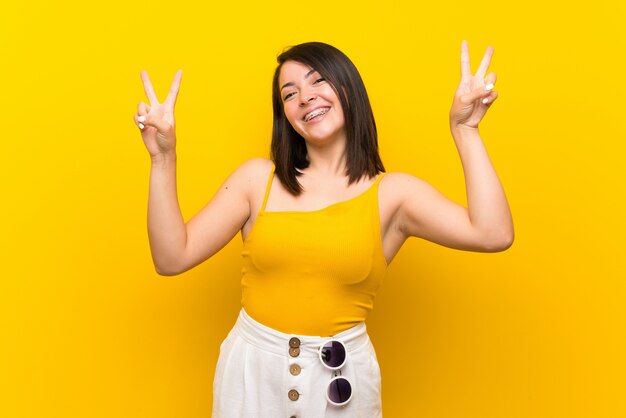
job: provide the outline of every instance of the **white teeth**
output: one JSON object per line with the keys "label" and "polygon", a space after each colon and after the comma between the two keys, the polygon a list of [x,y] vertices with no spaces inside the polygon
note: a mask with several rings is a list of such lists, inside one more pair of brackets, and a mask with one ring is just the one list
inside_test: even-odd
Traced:
{"label": "white teeth", "polygon": [[305,116],[305,122],[307,122],[316,117],[326,113],[329,109],[330,108],[319,108],[310,113]]}

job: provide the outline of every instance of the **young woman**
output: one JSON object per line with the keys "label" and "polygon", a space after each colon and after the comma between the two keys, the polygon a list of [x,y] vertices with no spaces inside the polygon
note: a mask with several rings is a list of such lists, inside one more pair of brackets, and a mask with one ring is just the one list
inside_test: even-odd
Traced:
{"label": "young woman", "polygon": [[386,173],[378,153],[376,125],[362,79],[350,59],[331,45],[314,42],[297,45],[280,54],[273,82],[274,116],[271,159],[256,158],[245,162],[231,174],[208,204],[185,225],[177,200],[174,108],[182,74],[177,72],[165,102],[159,103],[146,72],[140,73],[150,105],[141,102],[134,117],[152,160],[149,197],[148,229],[155,270],[162,275],[178,275],[214,255],[241,230],[243,241],[242,307],[237,322],[221,346],[214,382],[213,417],[382,417],[380,369],[364,323],[386,268],[408,237],[419,237],[448,247],[471,251],[494,252],[507,249],[513,243],[513,224],[505,194],[478,132],[478,124],[498,95],[493,89],[497,75],[487,72],[494,49],[489,46],[475,75],[471,74],[467,42],[461,42],[461,79],[450,110],[450,129],[461,158],[466,180],[468,209],[449,200],[423,180],[401,172]]}

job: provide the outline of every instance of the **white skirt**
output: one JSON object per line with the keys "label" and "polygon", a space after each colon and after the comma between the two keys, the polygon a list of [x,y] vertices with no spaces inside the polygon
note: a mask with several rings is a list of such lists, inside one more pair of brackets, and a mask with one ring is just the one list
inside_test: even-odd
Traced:
{"label": "white skirt", "polygon": [[[332,337],[343,342],[347,350],[347,360],[341,371],[342,376],[348,378],[352,386],[352,398],[345,406],[335,406],[327,401],[326,390],[331,378],[336,374],[321,363],[318,352],[319,347],[331,337],[307,336],[283,333],[268,327],[252,319],[242,308],[235,325],[221,345],[213,386],[213,418],[289,418],[354,417],[373,418],[382,417],[380,370],[374,349],[366,330],[365,323],[361,323]],[[289,343],[293,336],[299,339],[299,353],[291,352]]]}

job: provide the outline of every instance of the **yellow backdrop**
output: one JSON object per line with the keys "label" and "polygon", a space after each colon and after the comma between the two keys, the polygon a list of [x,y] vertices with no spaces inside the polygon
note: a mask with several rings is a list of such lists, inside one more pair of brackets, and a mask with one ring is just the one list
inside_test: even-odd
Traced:
{"label": "yellow backdrop", "polygon": [[626,417],[626,288],[624,198],[626,31],[624,2],[598,0],[577,8],[572,2],[471,2],[355,1],[338,3],[281,1],[222,2],[170,1],[48,2],[39,0],[5,5],[0,15],[1,145],[0,153],[2,265],[0,287],[0,417],[209,417],[212,381],[220,343],[234,322],[239,309],[240,235],[209,261],[178,277],[158,277],[151,262],[146,222],[150,159],[132,119],[138,102],[145,99],[139,73],[146,68],[160,98],[164,98],[176,69],[184,69],[177,110],[179,200],[186,221],[204,206],[230,172],[249,157],[268,156],[271,126],[271,79],[276,57],[285,46],[313,40],[331,43],[348,54],[360,70],[369,92],[379,129],[381,154],[388,171],[404,171],[425,179],[455,201],[465,204],[464,178],[448,125],[448,112],[459,78],[460,41],[468,40],[474,72],[488,44],[496,48],[490,71],[496,71],[499,97],[481,124],[481,133],[507,193],[515,220],[516,242],[504,253],[484,254],[456,251],[414,238],[408,241],[391,265],[368,324],[382,368],[384,416],[444,418],[561,417]]}

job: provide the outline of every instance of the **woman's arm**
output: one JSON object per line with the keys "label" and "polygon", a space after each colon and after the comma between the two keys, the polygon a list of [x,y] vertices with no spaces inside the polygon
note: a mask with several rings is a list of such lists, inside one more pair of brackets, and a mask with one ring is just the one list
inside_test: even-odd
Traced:
{"label": "woman's arm", "polygon": [[514,238],[513,220],[503,187],[498,177],[477,129],[456,129],[452,132],[461,160],[465,177],[467,201],[468,208],[467,213],[470,222],[488,251],[503,251],[512,245]]}
{"label": "woman's arm", "polygon": [[490,73],[485,77],[494,49],[489,46],[474,77],[471,73],[468,46],[464,40],[461,47],[461,81],[456,91],[450,114],[450,129],[462,162],[465,178],[468,209],[449,200],[425,182],[409,175],[404,175],[398,180],[405,185],[400,190],[400,206],[397,214],[399,231],[404,237],[417,236],[454,248],[477,251],[492,252],[505,250],[512,244],[514,237],[513,222],[504,191],[478,132],[478,124],[498,96],[493,89],[496,79],[495,73]]}
{"label": "woman's arm", "polygon": [[176,195],[175,174],[175,161],[168,161],[152,167],[148,222],[152,255],[156,271],[161,275],[170,276],[180,274],[192,268],[214,255],[228,243],[241,230],[251,213],[250,206],[251,184],[255,184],[254,179],[260,177],[259,172],[267,168],[266,159],[249,159],[240,166],[226,179],[212,198],[200,211],[185,224],[180,211]]}
{"label": "woman's arm", "polygon": [[426,182],[408,174],[396,173],[397,181],[395,188],[400,196],[400,205],[397,215],[397,225],[405,239],[411,236],[419,237],[452,248],[471,251],[490,252],[503,251],[510,247],[514,238],[514,232],[511,214],[504,191],[478,132],[468,131],[454,131],[453,134],[462,162],[465,178],[468,208],[451,201]]}
{"label": "woman's arm", "polygon": [[163,103],[159,102],[147,73],[142,70],[141,77],[150,105],[140,101],[134,120],[141,132],[142,138],[151,158],[151,167],[148,206],[148,232],[153,262],[157,273],[169,276],[182,273],[210,257],[230,241],[242,227],[250,214],[249,194],[251,181],[254,177],[255,169],[265,162],[261,159],[255,159],[243,164],[231,174],[208,204],[193,218],[185,225],[179,205],[176,186],[176,140],[174,110],[182,76],[182,70],[176,73],[167,97]]}

